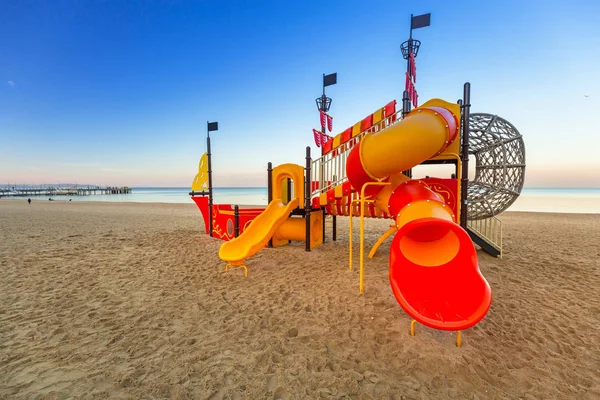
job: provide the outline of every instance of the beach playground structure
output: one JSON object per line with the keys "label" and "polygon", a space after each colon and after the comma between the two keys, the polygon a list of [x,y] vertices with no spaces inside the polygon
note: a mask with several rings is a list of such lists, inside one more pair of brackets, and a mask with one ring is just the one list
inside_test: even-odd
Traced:
{"label": "beach playground structure", "polygon": [[[392,236],[389,260],[389,279],[393,294],[405,312],[412,317],[411,335],[417,322],[439,330],[457,331],[457,346],[461,343],[460,331],[473,326],[485,316],[491,304],[491,289],[480,271],[475,243],[494,256],[501,256],[501,224],[496,216],[514,202],[523,185],[525,162],[523,141],[517,130],[502,118],[487,114],[470,114],[470,83],[465,83],[462,99],[455,103],[434,98],[411,110],[416,101],[407,89],[404,93],[401,110],[397,110],[397,101],[393,100],[324,143],[322,156],[312,160],[310,146],[306,148],[305,165],[287,164],[268,168],[268,205],[263,208],[244,208],[213,204],[210,156],[210,136],[207,137],[207,153],[203,155],[190,194],[202,213],[207,233],[225,240],[218,253],[228,267],[241,267],[247,277],[246,260],[264,248],[283,246],[293,241],[303,241],[307,252],[324,243],[326,217],[350,216],[348,268],[353,269],[353,217],[359,217],[359,292],[364,294],[364,218],[386,218],[391,220],[390,227],[373,246],[368,255],[372,259],[382,244]],[[412,168],[424,164],[452,164],[455,172],[449,177],[428,177],[412,180]],[[476,160],[475,179],[469,183],[468,168],[470,153]],[[332,226],[334,239],[336,226]]]}

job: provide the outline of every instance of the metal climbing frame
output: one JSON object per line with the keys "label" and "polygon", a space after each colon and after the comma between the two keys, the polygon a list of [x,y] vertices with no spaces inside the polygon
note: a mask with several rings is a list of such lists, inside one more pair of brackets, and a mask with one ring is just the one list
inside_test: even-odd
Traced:
{"label": "metal climbing frame", "polygon": [[506,210],[517,199],[523,187],[525,172],[525,148],[522,136],[512,124],[496,115],[480,113],[473,113],[470,118],[469,154],[475,155],[476,167],[475,178],[468,184],[468,220],[478,220],[493,217]]}

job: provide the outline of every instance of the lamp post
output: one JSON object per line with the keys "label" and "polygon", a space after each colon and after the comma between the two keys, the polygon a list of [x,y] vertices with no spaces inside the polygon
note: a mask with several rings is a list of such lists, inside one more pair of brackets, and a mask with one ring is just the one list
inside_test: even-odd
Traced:
{"label": "lamp post", "polygon": [[[403,58],[407,61],[405,87],[402,99],[402,117],[404,118],[411,110],[413,102],[415,107],[417,107],[417,93],[415,88],[416,78],[416,71],[415,62],[421,42],[412,38],[412,30],[430,26],[430,21],[431,13],[416,16],[411,15],[411,23],[409,39],[400,45]],[[410,169],[402,172],[411,179],[412,177],[412,169]]]}
{"label": "lamp post", "polygon": [[[325,87],[337,84],[337,73],[333,73],[328,75],[323,74],[323,88],[322,95],[315,100],[317,107],[320,112],[327,113],[329,110],[331,105],[332,99],[326,96],[325,91]],[[323,164],[323,160],[321,160],[320,182],[323,188],[325,185],[325,180]],[[336,239],[336,216],[333,216],[333,233],[332,237],[335,242]],[[326,131],[326,123],[320,114],[321,126],[321,131],[324,135]],[[323,235],[323,242],[325,242],[325,210],[323,210],[323,225],[322,229]],[[324,153],[324,146],[321,140],[321,157]],[[306,186],[312,189],[312,184]]]}
{"label": "lamp post", "polygon": [[[317,109],[322,112],[327,113],[329,110],[331,105],[332,99],[326,96],[325,91],[325,87],[333,85],[337,83],[337,73],[333,73],[328,75],[323,74],[323,88],[322,95],[314,100],[316,101]],[[321,117],[321,132],[325,135],[326,128],[325,124]],[[323,147],[321,144],[322,156],[323,154]]]}

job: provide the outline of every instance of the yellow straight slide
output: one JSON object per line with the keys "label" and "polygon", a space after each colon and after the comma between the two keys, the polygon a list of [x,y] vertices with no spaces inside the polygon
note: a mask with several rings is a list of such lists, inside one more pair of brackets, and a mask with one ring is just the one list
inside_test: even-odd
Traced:
{"label": "yellow straight slide", "polygon": [[222,244],[219,251],[219,257],[224,261],[228,262],[226,269],[230,266],[244,267],[245,273],[247,277],[247,269],[243,264],[246,259],[255,254],[263,248],[274,234],[277,229],[287,220],[291,211],[298,207],[299,198],[291,199],[287,205],[283,203],[281,198],[277,198],[270,202],[263,212],[253,220],[240,236],[232,240]]}

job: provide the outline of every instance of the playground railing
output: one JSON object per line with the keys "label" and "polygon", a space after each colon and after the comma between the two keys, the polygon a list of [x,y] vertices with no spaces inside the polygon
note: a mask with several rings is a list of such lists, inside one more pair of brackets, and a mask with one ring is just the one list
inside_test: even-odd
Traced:
{"label": "playground railing", "polygon": [[402,117],[402,111],[398,112],[389,116],[352,138],[347,142],[332,150],[331,152],[313,160],[311,168],[311,178],[313,182],[318,182],[318,187],[313,189],[311,197],[316,196],[342,184],[347,181],[346,170],[346,161],[351,150],[369,133],[378,132],[400,121]]}
{"label": "playground railing", "polygon": [[467,226],[472,230],[482,237],[490,244],[496,248],[500,253],[500,259],[502,255],[502,222],[499,218],[495,217],[488,218],[477,220],[467,220]]}

